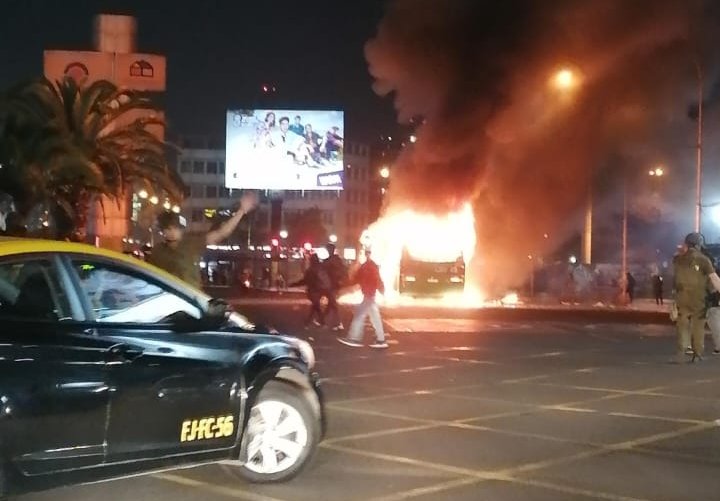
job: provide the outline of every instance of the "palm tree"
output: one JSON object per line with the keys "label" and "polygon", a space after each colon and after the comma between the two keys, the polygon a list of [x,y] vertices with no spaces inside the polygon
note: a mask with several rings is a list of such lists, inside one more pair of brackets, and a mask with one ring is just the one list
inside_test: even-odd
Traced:
{"label": "palm tree", "polygon": [[183,184],[176,172],[168,167],[166,157],[168,146],[148,129],[153,126],[165,127],[164,120],[152,114],[157,110],[149,100],[136,92],[120,89],[110,82],[101,80],[84,87],[68,78],[54,84],[45,78],[8,91],[0,107],[0,161],[5,158],[9,168],[3,175],[11,180],[15,192],[20,194],[23,208],[39,201],[52,202],[72,220],[74,231],[84,235],[91,205],[106,198],[121,204],[130,187],[140,185],[149,190],[162,191],[174,199],[182,199]]}

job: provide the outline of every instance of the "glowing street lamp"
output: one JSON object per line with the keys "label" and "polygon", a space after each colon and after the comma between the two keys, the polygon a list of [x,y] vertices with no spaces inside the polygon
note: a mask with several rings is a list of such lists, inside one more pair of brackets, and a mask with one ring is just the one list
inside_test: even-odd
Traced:
{"label": "glowing street lamp", "polygon": [[648,175],[651,176],[655,177],[659,177],[664,176],[665,172],[664,168],[659,166],[654,169],[649,170]]}
{"label": "glowing street lamp", "polygon": [[331,234],[330,236],[329,234],[329,241],[332,243],[336,243],[338,239],[338,238],[335,234]]}
{"label": "glowing street lamp", "polygon": [[172,212],[178,214],[180,213],[181,209],[178,205],[174,205],[173,207],[172,205]]}
{"label": "glowing street lamp", "polygon": [[279,233],[279,237],[282,239],[286,239],[288,236],[288,232],[285,230],[281,230]]}
{"label": "glowing street lamp", "polygon": [[147,199],[148,197],[149,196],[147,191],[143,189],[138,192],[138,197],[141,199]]}
{"label": "glowing street lamp", "polygon": [[157,196],[151,196],[149,200],[151,204],[156,205],[159,203],[159,200]]}
{"label": "glowing street lamp", "polygon": [[556,72],[553,76],[552,81],[555,87],[560,90],[569,90],[575,87],[578,82],[578,78],[574,71],[568,68],[562,68]]}
{"label": "glowing street lamp", "polygon": [[381,168],[379,172],[380,176],[385,179],[389,178],[390,174],[390,169],[386,166],[385,166]]}
{"label": "glowing street lamp", "polygon": [[172,206],[170,202],[166,200],[163,205],[163,207],[164,209],[170,211]]}

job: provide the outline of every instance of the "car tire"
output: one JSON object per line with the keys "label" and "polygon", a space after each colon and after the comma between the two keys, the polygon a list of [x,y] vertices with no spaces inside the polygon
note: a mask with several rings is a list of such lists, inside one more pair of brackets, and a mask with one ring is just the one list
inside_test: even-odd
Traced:
{"label": "car tire", "polygon": [[244,464],[236,461],[224,463],[225,470],[247,481],[254,483],[270,483],[287,481],[296,476],[314,457],[321,436],[320,422],[300,388],[274,381],[268,383],[251,409],[243,443],[245,448],[243,456],[247,458]]}

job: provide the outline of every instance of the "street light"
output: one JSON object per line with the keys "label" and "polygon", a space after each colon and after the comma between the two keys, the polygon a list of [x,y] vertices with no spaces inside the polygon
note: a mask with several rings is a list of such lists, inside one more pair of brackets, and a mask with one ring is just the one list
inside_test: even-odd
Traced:
{"label": "street light", "polygon": [[390,174],[390,169],[386,166],[385,166],[381,168],[379,172],[380,176],[385,179],[389,178]]}
{"label": "street light", "polygon": [[157,196],[151,196],[149,200],[151,204],[156,205],[159,203],[159,200]]}
{"label": "street light", "polygon": [[577,76],[571,69],[567,68],[562,68],[555,73],[553,77],[553,82],[556,88],[563,90],[567,90],[571,89],[576,86],[577,82]]}
{"label": "street light", "polygon": [[[628,217],[627,194],[627,173],[623,178],[623,208],[622,231],[622,277],[623,282],[626,278],[627,270],[627,233]],[[648,175],[652,177],[659,178],[665,175],[665,170],[663,166],[659,166],[648,171]]]}
{"label": "street light", "polygon": [[138,197],[141,199],[147,199],[148,197],[148,193],[147,191],[143,189],[138,192]]}
{"label": "street light", "polygon": [[330,236],[329,234],[329,241],[332,243],[336,243],[338,239],[338,238],[335,234],[331,234]]}
{"label": "street light", "polygon": [[286,239],[288,236],[288,232],[285,230],[281,230],[279,233],[279,237],[282,239]]}

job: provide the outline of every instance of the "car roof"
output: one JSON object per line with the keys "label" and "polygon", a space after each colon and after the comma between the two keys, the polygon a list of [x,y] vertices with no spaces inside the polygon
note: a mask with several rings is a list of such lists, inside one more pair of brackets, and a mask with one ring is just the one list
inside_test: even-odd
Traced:
{"label": "car roof", "polygon": [[152,275],[158,276],[164,281],[186,290],[194,295],[206,298],[208,297],[205,293],[195,288],[171,274],[142,260],[111,250],[84,244],[62,241],[39,239],[8,237],[0,237],[0,257],[6,257],[15,255],[39,253],[56,253],[79,254],[109,259],[125,263],[133,267],[142,269]]}

